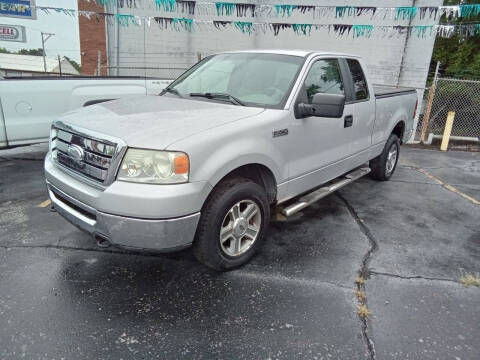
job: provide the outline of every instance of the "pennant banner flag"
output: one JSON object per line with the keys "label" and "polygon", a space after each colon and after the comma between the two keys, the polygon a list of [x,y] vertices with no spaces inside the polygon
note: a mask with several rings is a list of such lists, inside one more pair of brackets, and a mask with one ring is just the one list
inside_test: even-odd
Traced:
{"label": "pennant banner flag", "polygon": [[336,18],[349,17],[357,17],[369,14],[373,17],[379,14],[383,17],[399,20],[411,20],[418,16],[421,20],[426,18],[435,19],[439,16],[445,15],[449,18],[465,18],[480,15],[480,4],[468,4],[452,6],[439,6],[435,7],[429,6],[369,7],[349,5],[349,6],[287,4],[275,4],[271,5],[244,3],[185,0],[86,0],[95,2],[101,6],[114,5],[120,8],[132,8],[155,9],[168,12],[180,12],[192,15],[198,13],[221,16],[254,17],[264,16],[289,17],[297,12],[304,14],[311,13],[314,18],[328,16],[332,16]]}
{"label": "pennant banner flag", "polygon": [[353,37],[365,37],[369,38],[371,36],[374,26],[372,25],[353,25],[352,29],[353,31]]}
{"label": "pennant banner flag", "polygon": [[[70,16],[78,15],[88,18],[104,18],[108,21],[115,21],[122,27],[146,25],[150,26],[153,19],[161,29],[192,32],[197,29],[201,31],[216,30],[222,30],[229,27],[248,35],[258,31],[265,33],[270,29],[276,37],[282,31],[287,29],[292,30],[295,34],[307,36],[314,30],[327,29],[330,33],[331,29],[338,36],[351,36],[355,38],[369,38],[375,33],[385,36],[401,35],[409,32],[420,38],[431,36],[452,37],[455,33],[463,37],[480,35],[480,23],[427,25],[381,25],[359,24],[291,23],[212,20],[197,20],[190,17],[178,17],[140,16],[129,14],[86,11],[63,8],[36,6],[36,8],[48,14],[54,11]],[[236,4],[227,2],[215,3],[216,14],[220,16],[227,16],[235,14],[239,17],[244,17],[247,13],[254,15],[256,11],[255,5],[249,4]],[[379,8],[343,6],[335,8],[335,18],[365,14],[375,15]],[[193,14],[196,5],[194,1],[155,0],[155,6],[168,11],[174,6]],[[411,7],[398,7],[395,15],[400,20],[411,19],[417,15],[417,8]],[[293,5],[283,5],[275,8],[275,12],[281,16],[289,17],[292,12],[300,8]],[[456,10],[451,7],[441,7],[439,11],[435,11],[436,8],[426,8],[423,14],[420,9],[420,16],[426,16],[426,13],[431,11],[432,16],[436,16],[446,8],[445,14],[453,14]],[[141,0],[92,0],[105,5],[116,2],[129,6]],[[480,13],[480,9],[475,5],[470,5],[467,16]],[[312,11],[305,6],[301,11],[305,12]]]}
{"label": "pennant banner flag", "polygon": [[467,17],[476,16],[480,14],[480,4],[469,4],[467,5],[460,5],[460,17]]}

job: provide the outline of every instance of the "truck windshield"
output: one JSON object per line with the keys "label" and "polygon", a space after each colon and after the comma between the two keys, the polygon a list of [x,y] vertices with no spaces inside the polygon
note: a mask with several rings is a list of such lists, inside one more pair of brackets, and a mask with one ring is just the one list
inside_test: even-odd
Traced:
{"label": "truck windshield", "polygon": [[304,61],[303,57],[287,55],[260,53],[229,53],[216,55],[205,59],[190,69],[171,84],[165,91],[182,97],[200,99],[210,101],[216,101],[229,102],[236,105],[257,106],[269,108],[282,108]]}

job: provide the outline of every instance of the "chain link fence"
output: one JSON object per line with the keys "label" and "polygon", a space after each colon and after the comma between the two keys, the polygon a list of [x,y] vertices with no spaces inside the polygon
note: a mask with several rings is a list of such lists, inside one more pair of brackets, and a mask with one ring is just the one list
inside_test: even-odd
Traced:
{"label": "chain link fence", "polygon": [[429,98],[431,89],[431,87],[429,88],[425,88],[423,93],[423,97],[421,101],[419,102],[418,107],[418,120],[415,134],[414,138],[414,142],[419,142],[421,138],[423,128],[426,115],[426,111],[428,107]]}
{"label": "chain link fence", "polygon": [[454,138],[469,140],[480,140],[480,81],[448,78],[439,78],[429,90],[425,91],[424,102],[424,114],[420,114],[417,129],[417,140],[422,140],[427,143],[431,142],[432,138],[443,135],[448,112],[455,111],[455,116],[451,136]]}
{"label": "chain link fence", "polygon": [[[203,58],[203,54],[190,52],[161,52],[151,51],[151,52],[131,50],[119,51],[118,56],[110,56],[104,64],[98,64],[95,73],[111,76],[128,76],[151,77],[174,80],[196,63]],[[97,70],[100,65],[100,71]]]}
{"label": "chain link fence", "polygon": [[105,66],[107,73],[111,76],[128,76],[147,77],[151,77],[163,79],[174,80],[191,67],[192,66],[176,67],[159,67],[151,66],[147,67],[139,66]]}

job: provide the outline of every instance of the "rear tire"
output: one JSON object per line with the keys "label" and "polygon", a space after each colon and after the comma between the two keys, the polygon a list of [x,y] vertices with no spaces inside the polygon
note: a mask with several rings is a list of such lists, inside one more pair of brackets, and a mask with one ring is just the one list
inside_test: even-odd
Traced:
{"label": "rear tire", "polygon": [[200,262],[216,270],[225,271],[239,267],[249,261],[262,245],[269,225],[270,213],[269,203],[264,189],[249,179],[237,177],[225,180],[218,185],[204,207],[198,225],[196,237],[193,246],[193,253]]}
{"label": "rear tire", "polygon": [[400,143],[399,139],[396,134],[391,134],[386,143],[384,148],[382,152],[379,156],[375,158],[370,161],[371,175],[372,178],[379,181],[388,181],[392,176],[395,170],[397,165],[400,152]]}

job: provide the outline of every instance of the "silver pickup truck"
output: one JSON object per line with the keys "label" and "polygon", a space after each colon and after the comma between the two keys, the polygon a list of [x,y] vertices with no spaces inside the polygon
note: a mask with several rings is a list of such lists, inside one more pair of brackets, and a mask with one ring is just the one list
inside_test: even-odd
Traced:
{"label": "silver pickup truck", "polygon": [[355,56],[326,52],[258,50],[222,53],[204,59],[174,81],[159,95],[107,102],[72,111],[54,121],[50,137],[50,150],[45,159],[45,172],[48,191],[54,208],[74,225],[98,238],[100,243],[139,250],[171,251],[191,246],[198,261],[218,270],[232,269],[246,263],[264,242],[273,208],[287,217],[367,173],[377,180],[389,180],[396,168],[401,142],[410,137],[416,110],[417,94],[413,89],[374,89],[363,71],[362,60]]}

